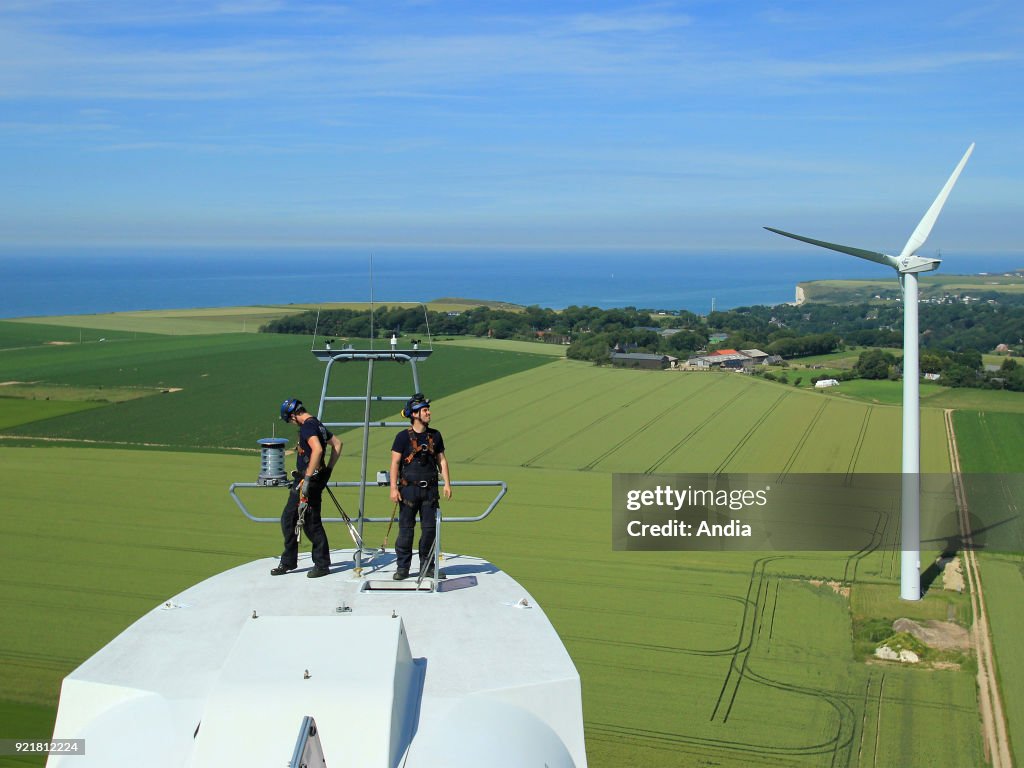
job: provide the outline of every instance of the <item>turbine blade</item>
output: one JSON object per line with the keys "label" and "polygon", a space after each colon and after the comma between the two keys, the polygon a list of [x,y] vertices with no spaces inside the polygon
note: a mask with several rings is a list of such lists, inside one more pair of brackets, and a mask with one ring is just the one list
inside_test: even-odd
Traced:
{"label": "turbine blade", "polygon": [[973,151],[975,144],[972,142],[935,200],[922,219],[902,250],[900,258],[911,256],[925,243],[954,185]]}
{"label": "turbine blade", "polygon": [[839,252],[851,255],[887,266],[895,268],[897,263],[894,257],[886,254],[809,238],[770,227],[763,227],[767,230],[794,239]]}

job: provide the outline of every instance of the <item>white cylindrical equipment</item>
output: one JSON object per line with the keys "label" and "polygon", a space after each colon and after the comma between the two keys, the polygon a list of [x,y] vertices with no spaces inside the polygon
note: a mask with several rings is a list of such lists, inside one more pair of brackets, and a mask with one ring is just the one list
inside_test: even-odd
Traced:
{"label": "white cylindrical equipment", "polygon": [[261,462],[260,471],[257,481],[258,485],[271,486],[287,484],[287,473],[285,469],[285,448],[289,441],[285,438],[263,438],[258,441],[261,449]]}

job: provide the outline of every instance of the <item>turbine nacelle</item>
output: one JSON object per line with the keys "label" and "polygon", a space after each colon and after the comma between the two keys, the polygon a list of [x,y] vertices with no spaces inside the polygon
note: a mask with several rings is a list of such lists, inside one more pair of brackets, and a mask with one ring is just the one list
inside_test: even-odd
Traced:
{"label": "turbine nacelle", "polygon": [[921,257],[914,255],[896,259],[896,269],[901,274],[916,273],[921,273],[936,270],[941,263],[940,259],[935,258]]}

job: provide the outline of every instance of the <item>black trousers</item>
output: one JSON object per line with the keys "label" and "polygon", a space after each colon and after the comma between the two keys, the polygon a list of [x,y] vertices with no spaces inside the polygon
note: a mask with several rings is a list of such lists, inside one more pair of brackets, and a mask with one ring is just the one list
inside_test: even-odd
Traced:
{"label": "black trousers", "polygon": [[395,542],[397,569],[406,571],[410,570],[412,555],[412,547],[415,534],[416,515],[420,516],[421,532],[418,550],[421,568],[426,568],[432,561],[433,548],[436,535],[436,516],[438,505],[438,488],[436,484],[423,488],[412,485],[401,487],[402,502],[399,506],[399,533]]}
{"label": "black trousers", "polygon": [[[309,505],[304,518],[303,532],[312,544],[312,558],[315,566],[325,568],[331,565],[328,539],[322,522],[321,505],[323,486],[314,482],[310,487]],[[284,540],[284,550],[281,555],[280,564],[288,568],[297,568],[298,548],[298,538],[295,532],[298,516],[298,508],[300,499],[298,486],[292,488],[281,516],[281,527]]]}

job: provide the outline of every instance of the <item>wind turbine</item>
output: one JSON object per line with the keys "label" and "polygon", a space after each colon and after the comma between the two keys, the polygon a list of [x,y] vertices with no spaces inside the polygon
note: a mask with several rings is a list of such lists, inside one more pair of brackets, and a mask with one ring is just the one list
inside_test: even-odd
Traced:
{"label": "wind turbine", "polygon": [[916,252],[926,241],[953,187],[974,149],[972,142],[933,203],[917,226],[898,257],[886,254],[813,239],[769,227],[764,228],[784,236],[888,266],[896,270],[902,288],[904,309],[903,403],[901,510],[901,599],[915,601],[921,598],[920,569],[920,459],[919,360],[918,274],[938,269],[940,259],[917,256]]}

